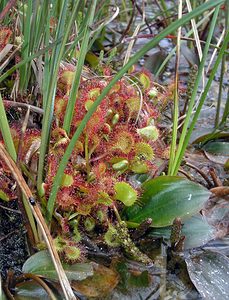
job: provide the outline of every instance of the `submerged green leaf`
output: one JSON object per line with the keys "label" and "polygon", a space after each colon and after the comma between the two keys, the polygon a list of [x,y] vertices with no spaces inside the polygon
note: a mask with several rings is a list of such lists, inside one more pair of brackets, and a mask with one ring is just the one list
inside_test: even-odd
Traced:
{"label": "submerged green leaf", "polygon": [[[209,241],[215,238],[216,234],[216,231],[214,227],[210,225],[204,217],[199,214],[192,217],[184,222],[181,232],[181,236],[185,236],[184,245],[184,250],[190,249],[202,246],[206,244]],[[161,228],[154,228],[150,231],[149,236],[156,237],[163,237],[167,239],[169,239],[171,234],[171,227],[165,227]]]}
{"label": "submerged green leaf", "polygon": [[216,231],[213,226],[212,226],[205,220],[207,219],[203,217],[199,214],[200,215],[194,216],[185,222],[183,227],[182,229],[182,233],[185,237],[184,244],[184,250],[202,246],[206,244],[209,241],[215,238]]}
{"label": "submerged green leaf", "polygon": [[[48,251],[45,250],[43,251],[38,252],[30,257],[24,264],[22,270],[25,273],[30,273],[42,276],[43,277],[53,280],[58,280],[58,276]],[[89,276],[93,276],[93,266],[89,263],[78,263],[71,265],[63,264],[64,269],[67,276],[69,280],[83,280]]]}
{"label": "submerged green leaf", "polygon": [[210,299],[214,300],[223,299],[228,299],[229,291],[228,281],[229,267],[229,259],[225,256],[219,253],[215,252],[208,251],[204,251],[204,252],[193,255],[190,256],[186,261],[188,272],[191,279],[196,288],[201,295],[203,299]]}
{"label": "submerged green leaf", "polygon": [[73,281],[72,285],[74,289],[75,289],[84,295],[88,297],[100,297],[97,299],[104,299],[104,296],[112,291],[117,285],[119,281],[119,276],[117,272],[111,269],[99,264],[93,264],[94,271],[94,275],[82,281]]}
{"label": "submerged green leaf", "polygon": [[143,191],[142,197],[140,198],[141,206],[135,205],[132,207],[125,210],[129,222],[141,223],[148,218],[152,218],[153,222],[152,227],[164,227],[172,224],[174,219],[178,217],[182,219],[182,220],[192,216],[198,212],[203,206],[204,202],[208,200],[210,193],[208,190],[200,185],[181,177],[171,176],[161,176],[148,181],[142,185]]}
{"label": "submerged green leaf", "polygon": [[[47,293],[44,288],[33,280],[29,280],[31,281],[26,281],[16,285],[14,299],[17,300],[32,300],[30,299],[37,300],[41,299],[44,300],[50,300],[50,296]],[[62,300],[64,296],[62,293],[61,289],[58,290],[58,293],[56,289],[52,289],[52,291],[54,294],[56,300]],[[2,300],[6,299],[7,298],[3,298]]]}
{"label": "submerged green leaf", "polygon": [[229,156],[229,142],[217,141],[213,142],[209,142],[202,148],[206,151],[210,153],[222,155],[227,156]]}

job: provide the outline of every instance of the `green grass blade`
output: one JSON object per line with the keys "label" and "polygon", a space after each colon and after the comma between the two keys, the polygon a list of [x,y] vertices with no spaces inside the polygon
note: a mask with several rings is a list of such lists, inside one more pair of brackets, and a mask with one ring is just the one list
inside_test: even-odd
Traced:
{"label": "green grass blade", "polygon": [[219,126],[221,127],[224,126],[229,116],[229,91],[228,89],[227,99],[223,114],[221,121]]}
{"label": "green grass blade", "polygon": [[69,100],[68,102],[64,120],[64,124],[63,126],[67,133],[69,133],[75,106],[78,89],[80,82],[81,75],[85,59],[87,53],[89,40],[90,36],[90,26],[91,26],[93,22],[96,5],[96,0],[92,1],[88,9],[88,13],[86,17],[87,19],[87,23],[86,21],[84,35],[80,50],[80,53],[77,64],[77,68],[75,74],[73,82],[74,82],[71,89]]}
{"label": "green grass blade", "polygon": [[3,102],[1,95],[0,93],[0,129],[3,137],[4,143],[5,141],[6,148],[12,159],[16,162],[17,156],[15,148],[11,134],[9,124],[7,119]]}
{"label": "green grass blade", "polygon": [[[222,60],[221,66],[221,70],[219,86],[218,100],[217,103],[215,121],[215,128],[217,128],[219,124],[220,122],[221,124],[220,117],[220,113],[222,100],[223,94],[223,84],[224,74],[226,70],[226,54],[224,54]],[[228,31],[229,25],[229,1],[227,1],[227,3],[225,13],[225,30],[224,37]]]}
{"label": "green grass blade", "polygon": [[218,5],[223,3],[225,1],[219,0],[209,0],[209,1],[201,5],[200,6],[184,16],[183,18],[176,21],[166,28],[152,40],[149,42],[140,50],[132,57],[131,57],[129,61],[116,75],[104,89],[101,94],[96,100],[91,107],[80,124],[73,136],[63,156],[61,161],[56,175],[54,181],[48,202],[47,209],[47,219],[50,221],[52,217],[55,204],[56,197],[62,178],[65,168],[76,143],[81,134],[90,118],[95,111],[98,106],[113,86],[130,68],[134,64],[147,52],[158,44],[162,39],[175,30],[184,24],[207,10],[212,8]]}
{"label": "green grass blade", "polygon": [[203,105],[208,93],[220,63],[221,63],[224,52],[226,50],[228,42],[229,42],[229,31],[226,36],[222,45],[215,63],[210,75],[207,83],[203,93],[200,99],[200,101],[193,118],[182,145],[181,151],[179,153],[179,157],[178,157],[176,165],[174,169],[174,174],[176,174],[177,173],[185,151],[187,147],[193,130],[195,126],[197,120],[201,111],[201,109]]}
{"label": "green grass blade", "polygon": [[[175,46],[172,50],[167,56],[162,63],[160,67],[157,71],[155,75],[156,79],[158,77],[166,65],[173,56],[176,50],[176,48]],[[196,27],[199,28],[202,24],[206,22],[206,21],[213,12],[212,11],[207,14],[197,23]],[[185,37],[190,37],[193,33],[193,29],[189,30],[186,34]],[[181,41],[182,45],[184,42],[185,41]]]}
{"label": "green grass blade", "polygon": [[[42,107],[45,108],[46,106],[46,100],[48,96],[49,79],[50,65],[50,55],[48,51],[47,51],[44,56],[44,62],[43,79],[42,86],[43,98]],[[51,17],[49,12],[48,10],[46,29],[45,27],[45,32],[44,41],[45,47],[47,47],[49,43],[50,35],[50,17]]]}
{"label": "green grass blade", "polygon": [[32,55],[19,62],[19,63],[15,65],[4,73],[4,74],[0,76],[0,83],[13,73],[15,71],[21,67],[22,66],[36,58],[46,53],[48,50],[53,49],[56,44],[61,42],[61,37],[60,39],[54,42],[47,47],[44,47],[46,48],[40,50]]}
{"label": "green grass blade", "polygon": [[[181,27],[179,27],[177,31],[177,38],[176,55],[175,72],[174,91],[174,95],[173,100],[174,98],[173,113],[173,121],[172,136],[172,140],[170,150],[169,166],[168,171],[168,175],[172,174],[171,173],[171,170],[175,157],[177,138],[178,125],[179,111],[179,65],[180,59],[181,33]],[[178,11],[178,19],[182,18],[182,0],[179,0]]]}
{"label": "green grass blade", "polygon": [[[22,60],[26,59],[30,54],[30,33],[32,18],[33,13],[32,11],[33,1],[28,1],[26,5],[24,2],[23,7],[23,41],[24,39],[21,51]],[[26,83],[28,76],[28,67],[25,63],[20,69],[20,82],[19,87],[20,85],[20,90],[23,91],[26,87]]]}
{"label": "green grass blade", "polygon": [[[41,144],[40,149],[40,153],[38,166],[38,170],[37,187],[39,192],[41,185],[43,181],[43,174],[45,159],[45,157],[47,150],[50,133],[50,129],[53,115],[53,110],[55,97],[57,78],[60,62],[63,56],[65,48],[66,43],[73,23],[75,19],[76,14],[80,0],[77,1],[75,1],[74,7],[72,11],[71,16],[68,21],[66,26],[59,24],[58,28],[57,37],[58,40],[62,36],[62,42],[55,48],[51,63],[51,68],[49,76],[50,82],[48,89],[47,98],[45,101],[46,105],[45,108],[45,112],[42,125]],[[66,16],[65,13],[65,7],[64,5],[63,19],[59,22],[63,23]]]}
{"label": "green grass blade", "polygon": [[198,89],[199,85],[203,72],[204,67],[209,49],[210,44],[214,31],[220,7],[221,6],[217,6],[214,13],[208,35],[202,58],[198,71],[197,75],[193,89],[192,95],[190,100],[188,109],[183,127],[181,135],[179,140],[179,144],[177,149],[174,161],[172,162],[173,166],[170,172],[170,175],[174,175],[176,174],[175,170],[180,163],[179,158],[181,153],[184,146],[184,141],[186,138],[186,136],[188,128],[192,114],[192,112],[195,102]]}

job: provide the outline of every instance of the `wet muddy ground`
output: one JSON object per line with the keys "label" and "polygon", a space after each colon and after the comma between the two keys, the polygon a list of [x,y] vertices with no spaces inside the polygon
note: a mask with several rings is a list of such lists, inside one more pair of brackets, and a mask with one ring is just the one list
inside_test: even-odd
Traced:
{"label": "wet muddy ground", "polygon": [[17,273],[21,273],[20,272],[22,265],[28,256],[27,246],[26,241],[26,234],[21,215],[18,209],[17,205],[17,201],[12,201],[8,202],[0,201],[0,263],[0,271],[3,277],[6,277],[7,273],[7,270],[11,269]]}

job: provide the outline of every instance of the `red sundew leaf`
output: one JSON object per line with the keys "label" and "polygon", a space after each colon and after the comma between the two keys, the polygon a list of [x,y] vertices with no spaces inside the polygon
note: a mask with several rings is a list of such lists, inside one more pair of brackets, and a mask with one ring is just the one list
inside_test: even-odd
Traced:
{"label": "red sundew leaf", "polygon": [[30,148],[34,142],[38,142],[39,144],[40,140],[41,134],[40,130],[36,129],[27,129],[24,135],[24,137],[22,143],[21,151],[21,155],[20,159],[23,160],[25,159],[26,155],[28,152]]}
{"label": "red sundew leaf", "polygon": [[[75,129],[82,120],[85,115],[87,111],[87,107],[86,102],[87,104],[90,99],[90,101],[94,101],[96,97],[96,95],[100,94],[102,90],[105,86],[106,85],[103,81],[99,80],[93,80],[89,81],[87,80],[80,85],[79,94],[77,98],[75,109],[75,112],[73,116],[72,127],[72,131],[71,131],[72,135]],[[88,134],[88,135],[92,135],[102,129],[102,125],[104,124],[106,115],[107,113],[108,106],[107,102],[107,98],[105,98],[97,109],[88,123],[85,130]]]}
{"label": "red sundew leaf", "polygon": [[7,166],[3,166],[3,164],[4,163],[0,162],[0,199],[7,201],[12,200],[17,198],[15,191],[15,188],[13,191],[12,186],[14,185],[14,181],[10,176]]}
{"label": "red sundew leaf", "polygon": [[134,138],[132,134],[128,131],[121,130],[121,128],[120,127],[120,131],[116,133],[111,144],[111,149],[114,150],[120,151],[121,153],[128,154],[131,150],[134,144]]}
{"label": "red sundew leaf", "polygon": [[54,107],[54,111],[57,121],[58,119],[59,125],[59,126],[63,125],[64,117],[67,105],[68,99],[68,97],[67,96],[63,96],[57,95],[55,99]]}
{"label": "red sundew leaf", "polygon": [[70,64],[66,64],[65,62],[65,65],[59,69],[58,78],[57,89],[62,92],[61,93],[65,94],[69,94],[74,77],[75,71],[75,66],[74,66]]}
{"label": "red sundew leaf", "polygon": [[81,201],[80,197],[77,197],[75,190],[73,187],[64,187],[60,188],[58,193],[57,196],[57,202],[59,207],[64,210],[74,210],[74,209]]}
{"label": "red sundew leaf", "polygon": [[96,178],[98,178],[102,176],[104,176],[105,173],[107,169],[107,165],[103,162],[99,162],[99,163],[93,166],[92,168],[92,172],[95,174]]}
{"label": "red sundew leaf", "polygon": [[46,180],[45,180],[47,184],[48,184],[52,183],[53,179],[55,176],[58,168],[59,158],[55,155],[52,153],[50,155],[49,153],[48,160],[48,165],[46,175]]}
{"label": "red sundew leaf", "polygon": [[140,73],[137,74],[137,78],[138,77],[140,81],[143,86],[144,90],[147,90],[152,87],[153,82],[152,79],[152,75],[148,70],[144,69],[142,69]]}
{"label": "red sundew leaf", "polygon": [[8,45],[11,35],[12,35],[12,31],[8,28],[4,28],[4,27],[0,29],[0,52],[6,45],[7,43]]}

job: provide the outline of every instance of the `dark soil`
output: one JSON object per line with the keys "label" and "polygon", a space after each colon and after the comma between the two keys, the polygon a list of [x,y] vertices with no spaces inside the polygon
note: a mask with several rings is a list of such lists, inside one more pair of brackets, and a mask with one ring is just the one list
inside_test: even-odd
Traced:
{"label": "dark soil", "polygon": [[4,202],[0,200],[0,271],[3,278],[5,278],[9,269],[13,270],[17,274],[19,274],[21,269],[24,262],[28,256],[27,246],[26,239],[26,231],[23,225],[22,217],[18,208],[17,201]]}

